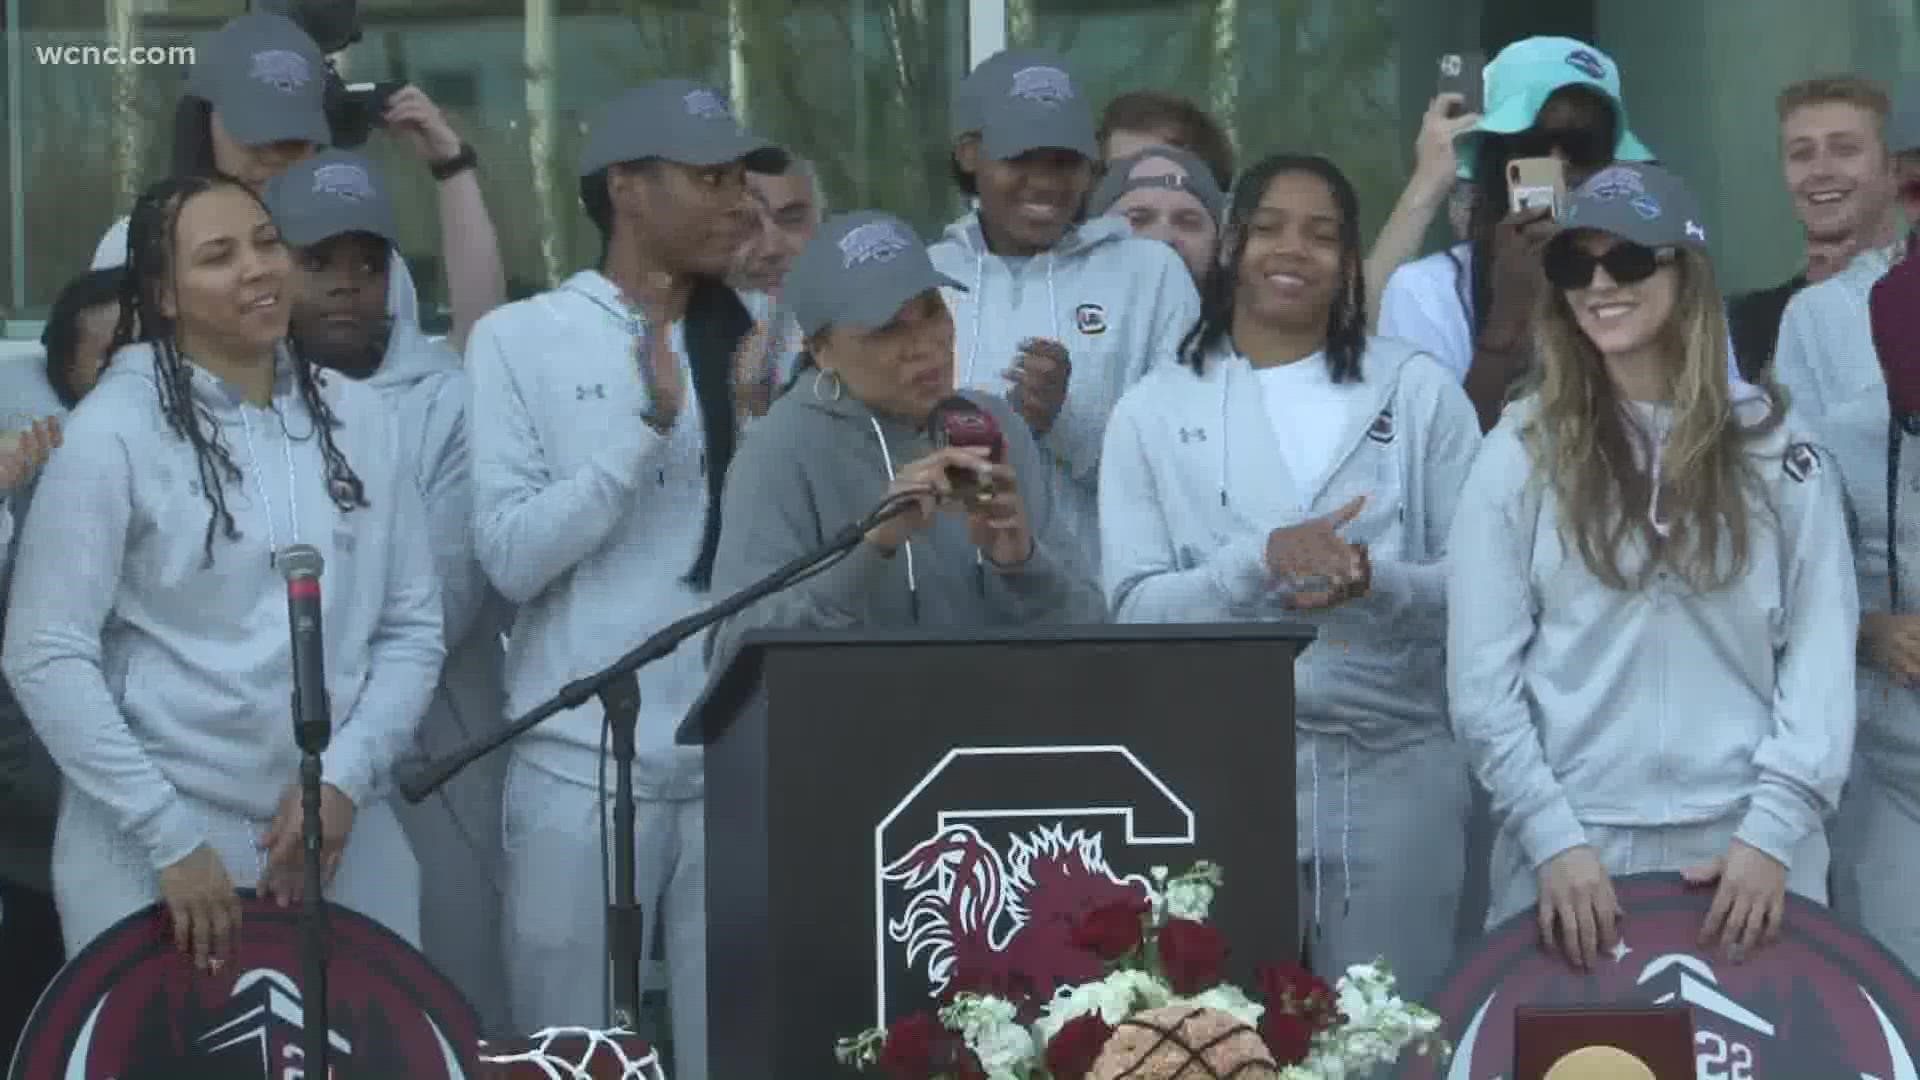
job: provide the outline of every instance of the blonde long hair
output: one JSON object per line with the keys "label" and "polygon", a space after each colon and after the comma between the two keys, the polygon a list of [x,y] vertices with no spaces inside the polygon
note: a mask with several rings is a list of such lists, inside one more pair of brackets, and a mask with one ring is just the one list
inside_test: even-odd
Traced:
{"label": "blonde long hair", "polygon": [[[1569,538],[1590,572],[1612,589],[1633,590],[1642,587],[1659,564],[1667,564],[1695,589],[1712,592],[1744,573],[1750,554],[1754,505],[1767,506],[1765,498],[1748,501],[1761,488],[1749,447],[1783,421],[1786,403],[1778,387],[1765,376],[1756,385],[1770,406],[1764,419],[1745,425],[1736,417],[1727,376],[1728,326],[1711,263],[1702,253],[1684,247],[1677,250],[1674,268],[1679,277],[1675,305],[1662,334],[1663,351],[1675,361],[1666,371],[1674,419],[1662,447],[1646,447],[1648,457],[1636,454],[1632,441],[1646,438],[1630,422],[1600,353],[1581,328],[1562,290],[1546,288],[1535,317],[1537,408],[1521,433],[1535,468],[1557,497],[1562,538]],[[1642,463],[1657,451],[1661,463],[1659,501],[1668,530],[1663,536],[1643,509],[1652,505],[1652,481]],[[1636,543],[1649,557],[1623,567],[1623,550]]]}

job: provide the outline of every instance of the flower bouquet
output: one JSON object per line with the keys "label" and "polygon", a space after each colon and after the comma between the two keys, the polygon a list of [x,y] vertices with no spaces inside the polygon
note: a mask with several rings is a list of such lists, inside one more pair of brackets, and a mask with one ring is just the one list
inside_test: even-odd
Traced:
{"label": "flower bouquet", "polygon": [[1398,998],[1393,977],[1381,963],[1352,966],[1335,987],[1298,967],[1266,967],[1258,971],[1259,1000],[1223,979],[1229,946],[1207,916],[1223,877],[1219,867],[1203,861],[1176,877],[1156,867],[1148,898],[1109,904],[1084,914],[1073,928],[1073,944],[1102,958],[1107,974],[1099,980],[1065,988],[1040,1002],[1003,986],[985,987],[961,971],[942,1006],[838,1042],[836,1054],[841,1063],[898,1080],[1193,1080],[1230,1077],[1240,1080],[1343,1080],[1399,1060],[1405,1052],[1449,1054],[1436,1013]]}

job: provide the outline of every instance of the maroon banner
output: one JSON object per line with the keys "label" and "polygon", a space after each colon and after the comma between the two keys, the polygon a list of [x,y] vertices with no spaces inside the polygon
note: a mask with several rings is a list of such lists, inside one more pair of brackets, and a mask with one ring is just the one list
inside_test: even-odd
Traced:
{"label": "maroon banner", "polygon": [[[157,905],[129,917],[95,939],[65,967],[40,1001],[24,1032],[8,1075],[14,1080],[299,1080],[304,1077],[302,1041],[304,1018],[298,975],[302,971],[300,910],[260,900],[243,890],[243,918],[236,956],[218,975],[200,972],[175,948],[168,916]],[[478,1016],[454,986],[399,937],[363,915],[329,904],[328,1021],[332,1080],[466,1080],[476,1075]]]}
{"label": "maroon banner", "polygon": [[1920,1048],[1920,982],[1870,936],[1836,918],[1829,910],[1790,894],[1782,939],[1737,965],[1695,944],[1712,900],[1712,889],[1687,887],[1676,873],[1615,878],[1615,888],[1626,914],[1621,943],[1589,973],[1581,973],[1541,947],[1536,917],[1531,911],[1495,929],[1423,1002],[1445,1019],[1444,1035],[1458,1048],[1451,1063],[1418,1058],[1401,1063],[1402,1080],[1498,1080],[1512,1075],[1515,1006],[1688,1004],[1694,1013],[1696,1068],[1701,1080],[1889,1080],[1915,1077],[1914,1051]]}

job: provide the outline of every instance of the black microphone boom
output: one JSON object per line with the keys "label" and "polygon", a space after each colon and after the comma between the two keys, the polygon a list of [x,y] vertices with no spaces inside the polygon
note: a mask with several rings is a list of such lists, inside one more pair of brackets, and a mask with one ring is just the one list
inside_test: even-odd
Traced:
{"label": "black microphone boom", "polygon": [[273,560],[287,581],[293,681],[292,703],[295,740],[301,752],[300,781],[302,800],[303,891],[302,938],[303,1068],[307,1076],[330,1077],[329,1016],[327,980],[327,938],[322,869],[323,829],[321,814],[322,755],[331,738],[330,703],[326,692],[320,582],[325,560],[311,545],[295,544],[276,552]]}
{"label": "black microphone boom", "polygon": [[613,897],[608,913],[608,948],[613,990],[611,1025],[639,1031],[641,912],[637,901],[633,857],[636,827],[633,794],[633,771],[640,696],[636,672],[645,665],[671,653],[690,638],[761,599],[791,585],[858,546],[871,529],[913,507],[912,496],[891,496],[863,520],[849,526],[819,549],[794,560],[732,596],[666,626],[599,673],[566,684],[554,696],[499,731],[484,735],[436,761],[396,770],[397,787],[408,802],[421,802],[471,763],[506,744],[552,716],[598,698],[602,702],[614,766]]}

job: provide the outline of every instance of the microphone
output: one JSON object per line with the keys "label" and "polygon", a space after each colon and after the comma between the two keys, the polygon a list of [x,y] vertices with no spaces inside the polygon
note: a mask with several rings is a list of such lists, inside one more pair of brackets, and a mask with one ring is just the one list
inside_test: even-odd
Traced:
{"label": "microphone", "polygon": [[[987,460],[995,465],[1003,462],[1006,447],[1004,435],[993,415],[968,398],[954,394],[935,405],[928,418],[927,429],[935,449],[954,447],[984,447],[988,449]],[[947,475],[958,496],[964,500],[985,502],[993,497],[992,484],[982,484],[976,472],[950,467]]]}
{"label": "microphone", "polygon": [[325,684],[320,581],[325,561],[312,545],[296,544],[281,549],[275,561],[286,579],[294,677],[293,710],[296,740],[303,753],[318,754],[329,745],[331,733],[330,708]]}

